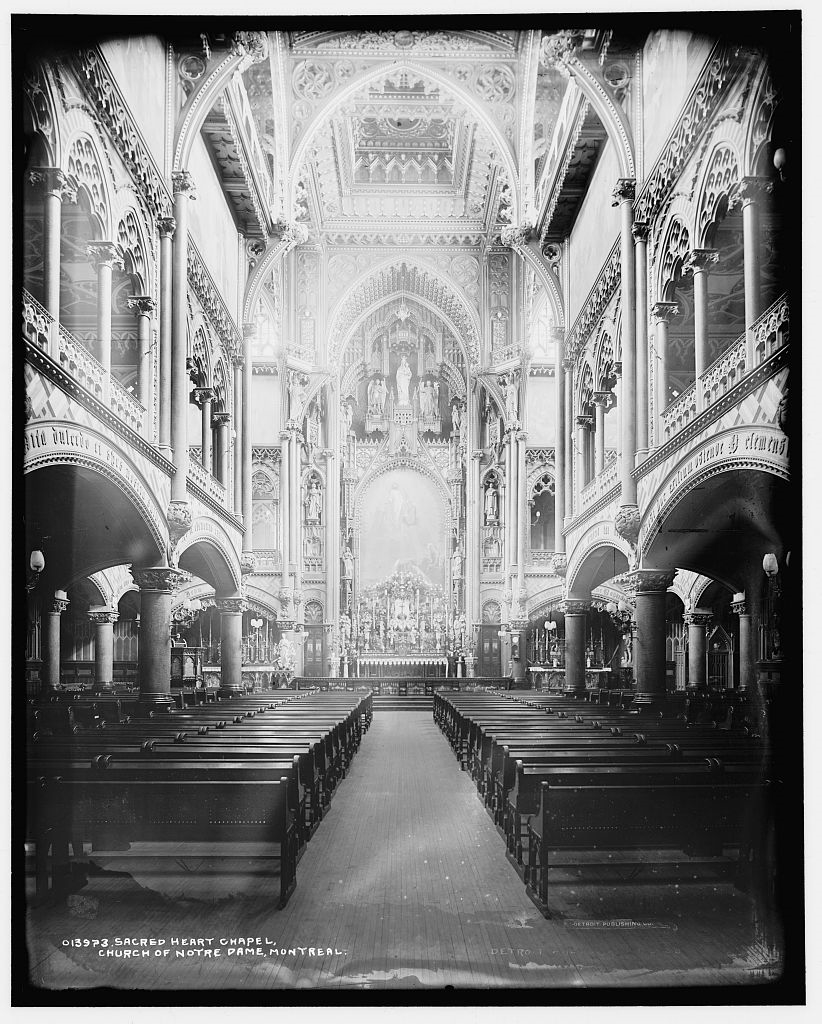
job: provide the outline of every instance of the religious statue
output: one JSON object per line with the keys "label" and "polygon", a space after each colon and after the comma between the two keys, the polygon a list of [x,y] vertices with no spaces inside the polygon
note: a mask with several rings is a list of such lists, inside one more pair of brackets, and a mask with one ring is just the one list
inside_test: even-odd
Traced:
{"label": "religious statue", "polygon": [[306,387],[306,382],[304,377],[300,374],[292,372],[288,386],[289,392],[289,418],[292,420],[300,420],[305,399]]}
{"label": "religious statue", "polygon": [[486,489],[484,504],[485,518],[486,525],[496,523],[498,519],[498,496],[496,486],[493,480],[490,480]]}
{"label": "religious statue", "polygon": [[396,373],[398,405],[403,406],[410,406],[409,394],[409,390],[412,372],[408,363],[407,358],[404,354]]}
{"label": "religious statue", "polygon": [[505,407],[506,423],[509,428],[514,428],[519,425],[518,412],[518,388],[514,381],[514,376],[512,373],[507,379],[505,386]]}
{"label": "religious statue", "polygon": [[456,402],[452,408],[452,430],[453,434],[459,436],[461,427],[461,411],[459,402]]}
{"label": "religious statue", "polygon": [[458,546],[453,553],[451,559],[451,573],[452,579],[457,579],[461,577],[462,561],[460,548]]}
{"label": "religious statue", "polygon": [[384,378],[380,377],[378,381],[376,397],[377,397],[377,403],[378,413],[381,417],[384,413],[387,394],[387,389]]}
{"label": "religious statue", "polygon": [[312,479],[309,485],[304,501],[306,522],[319,522],[321,517],[322,503],[322,497],[319,485],[316,479]]}
{"label": "religious statue", "polygon": [[439,413],[439,393],[440,387],[439,382],[435,380],[431,385],[430,402],[431,409],[430,414],[432,418],[437,417]]}
{"label": "religious statue", "polygon": [[372,378],[369,382],[367,392],[367,401],[368,415],[371,416],[377,415],[377,397],[378,387],[377,378]]}
{"label": "religious statue", "polygon": [[346,401],[343,405],[343,412],[345,427],[345,434],[346,436],[352,432],[352,428],[354,411],[353,406],[351,402]]}
{"label": "religious statue", "polygon": [[344,578],[353,578],[354,558],[350,546],[346,546],[342,556],[344,568],[343,574]]}

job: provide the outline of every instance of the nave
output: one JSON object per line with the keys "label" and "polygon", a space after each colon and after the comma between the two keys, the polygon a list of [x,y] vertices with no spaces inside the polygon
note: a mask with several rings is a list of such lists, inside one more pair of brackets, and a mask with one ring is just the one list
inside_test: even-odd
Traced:
{"label": "nave", "polygon": [[[375,710],[373,721],[297,869],[297,888],[284,909],[277,911],[269,880],[210,876],[196,898],[174,899],[174,882],[101,872],[59,906],[31,908],[28,921],[33,984],[86,989],[101,985],[133,989],[365,989],[610,986],[751,985],[768,979],[751,900],[728,881],[657,885],[568,875],[552,882],[552,919],[546,920],[528,898],[523,883],[505,857],[505,846],[469,777],[459,766],[430,712]],[[213,958],[186,948],[186,957],[102,958],[98,949],[67,947],[65,939],[107,937],[167,939],[211,938],[215,950],[221,939],[259,938],[279,955],[234,954]],[[333,956],[316,955],[331,947]]]}

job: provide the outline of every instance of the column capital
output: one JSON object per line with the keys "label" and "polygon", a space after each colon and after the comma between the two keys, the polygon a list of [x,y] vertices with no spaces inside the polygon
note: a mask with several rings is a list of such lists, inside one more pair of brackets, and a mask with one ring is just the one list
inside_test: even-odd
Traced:
{"label": "column capital", "polygon": [[576,425],[581,428],[589,430],[593,428],[594,422],[592,415],[587,414],[580,414],[575,417]]}
{"label": "column capital", "polygon": [[191,199],[196,199],[196,187],[193,175],[190,171],[185,170],[172,171],[171,177],[172,183],[172,191],[175,196],[179,194]]}
{"label": "column capital", "polygon": [[137,585],[141,591],[151,591],[167,593],[173,593],[183,585],[191,580],[191,574],[182,570],[167,566],[158,566],[146,568],[132,568],[131,573]]}
{"label": "column capital", "polygon": [[106,266],[110,268],[116,267],[120,270],[124,268],[123,252],[119,244],[109,241],[95,241],[87,244],[87,256],[94,267]]}
{"label": "column capital", "polygon": [[528,440],[528,436],[527,432],[520,430],[514,435],[519,442],[526,444]]}
{"label": "column capital", "polygon": [[97,624],[113,623],[119,620],[119,612],[115,610],[107,608],[89,608],[88,615],[89,620]]}
{"label": "column capital", "polygon": [[503,228],[500,233],[500,240],[502,245],[515,249],[526,245],[533,234],[533,224],[524,221],[517,225],[509,225]]}
{"label": "column capital", "polygon": [[678,302],[663,302],[654,303],[651,307],[651,313],[656,322],[670,323],[671,320],[680,315],[680,310]]}
{"label": "column capital", "polygon": [[213,400],[215,396],[215,390],[209,387],[195,387],[191,392],[194,402],[202,408],[205,403]]}
{"label": "column capital", "polygon": [[713,618],[713,613],[709,610],[699,609],[695,609],[685,613],[682,620],[689,626],[705,627],[709,626]]}
{"label": "column capital", "polygon": [[127,299],[127,308],[136,311],[138,315],[150,315],[156,307],[157,304],[154,298],[150,296],[129,296]]}
{"label": "column capital", "polygon": [[67,610],[71,602],[66,598],[55,597],[52,600],[49,609],[52,613],[61,614]]}
{"label": "column capital", "polygon": [[35,168],[29,172],[29,180],[32,185],[40,188],[44,193],[53,195],[62,201],[73,203],[77,202],[77,184],[74,178],[59,168]]}
{"label": "column capital", "polygon": [[172,500],[169,504],[166,513],[170,542],[173,548],[192,526],[193,518],[190,504],[186,501],[178,500]]}
{"label": "column capital", "polygon": [[613,364],[613,371],[615,378],[622,378],[622,360],[615,360]]}
{"label": "column capital", "polygon": [[254,572],[256,569],[256,557],[253,551],[243,551],[240,555],[240,561],[241,575],[247,575]]}
{"label": "column capital", "polygon": [[665,593],[673,583],[675,571],[668,570],[638,569],[626,574],[622,577],[627,587],[637,595],[653,593]]}
{"label": "column capital", "polygon": [[290,440],[293,432],[289,429],[285,429],[280,431],[279,436],[280,441],[287,444]]}
{"label": "column capital", "polygon": [[772,193],[774,185],[773,180],[766,176],[751,176],[741,177],[728,206],[732,209],[740,204],[743,208],[759,201],[762,196]]}
{"label": "column capital", "polygon": [[595,391],[592,395],[592,401],[594,405],[601,406],[607,409],[609,407],[614,396],[611,391]]}
{"label": "column capital", "polygon": [[730,606],[732,613],[741,616],[747,614],[747,606],[745,598],[739,598],[732,601]]}
{"label": "column capital", "polygon": [[241,614],[244,609],[245,603],[243,597],[237,596],[238,597],[215,598],[215,606],[221,614]]}
{"label": "column capital", "polygon": [[564,369],[569,373],[573,371],[575,364],[575,359],[570,356],[564,356],[562,360],[562,364]]}
{"label": "column capital", "polygon": [[718,263],[719,257],[718,251],[714,249],[700,248],[695,248],[690,251],[683,264],[683,272],[689,272],[694,273],[707,270],[712,266]]}
{"label": "column capital", "polygon": [[633,202],[635,198],[636,178],[618,178],[616,184],[612,191],[612,207],[625,202]]}
{"label": "column capital", "polygon": [[580,615],[587,614],[591,607],[592,603],[590,599],[566,599],[560,604],[560,609],[564,615]]}
{"label": "column capital", "polygon": [[632,546],[636,548],[641,522],[641,516],[637,504],[626,504],[619,507],[615,516],[614,525],[616,532]]}
{"label": "column capital", "polygon": [[257,325],[253,322],[244,322],[242,326],[243,341],[251,341],[256,337],[257,331]]}
{"label": "column capital", "polygon": [[173,237],[176,229],[176,222],[175,218],[171,216],[158,218],[158,230],[161,238],[168,237]]}
{"label": "column capital", "polygon": [[232,365],[237,369],[241,369],[244,367],[245,359],[244,355],[240,352],[234,352],[231,357]]}
{"label": "column capital", "polygon": [[481,460],[484,455],[484,449],[474,449],[471,453],[471,459],[477,461]]}
{"label": "column capital", "polygon": [[230,412],[224,411],[219,411],[212,414],[212,426],[217,427],[230,424],[232,420],[232,416]]}
{"label": "column capital", "polygon": [[636,244],[637,243],[646,243],[650,233],[650,226],[647,222],[641,221],[634,221],[632,228],[632,233]]}

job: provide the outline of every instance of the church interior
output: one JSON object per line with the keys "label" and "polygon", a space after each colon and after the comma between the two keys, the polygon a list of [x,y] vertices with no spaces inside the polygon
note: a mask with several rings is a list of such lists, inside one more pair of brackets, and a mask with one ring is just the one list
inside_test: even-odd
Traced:
{"label": "church interior", "polygon": [[537,989],[540,1001],[599,990],[727,988],[742,1002],[802,981],[802,831],[799,487],[791,320],[799,306],[799,18],[773,12],[754,18],[635,18],[454,20],[231,24],[231,20],[17,19],[13,24],[16,290],[24,338],[14,343],[23,450],[14,686],[16,813],[21,975],[32,997],[90,999],[102,987],[159,998],[177,990],[312,993]]}

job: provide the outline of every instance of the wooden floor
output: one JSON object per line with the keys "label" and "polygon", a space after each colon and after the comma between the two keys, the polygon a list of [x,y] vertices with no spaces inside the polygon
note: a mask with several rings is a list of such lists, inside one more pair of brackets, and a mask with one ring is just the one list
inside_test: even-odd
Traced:
{"label": "wooden floor", "polygon": [[[143,989],[371,989],[441,987],[532,987],[754,984],[775,978],[775,956],[760,943],[751,901],[725,882],[702,881],[676,887],[606,877],[581,878],[570,875],[552,887],[556,916],[546,921],[526,896],[524,885],[506,860],[501,838],[428,712],[377,712],[351,768],[298,866],[298,888],[285,909],[277,911],[263,877],[204,878],[196,897],[177,898],[173,879],[99,873],[63,907],[33,909],[27,917],[32,983],[51,988],[88,988],[101,985]],[[145,957],[125,959],[99,955],[104,949],[68,945],[71,939],[107,939],[111,950],[116,938],[164,940]]]}

